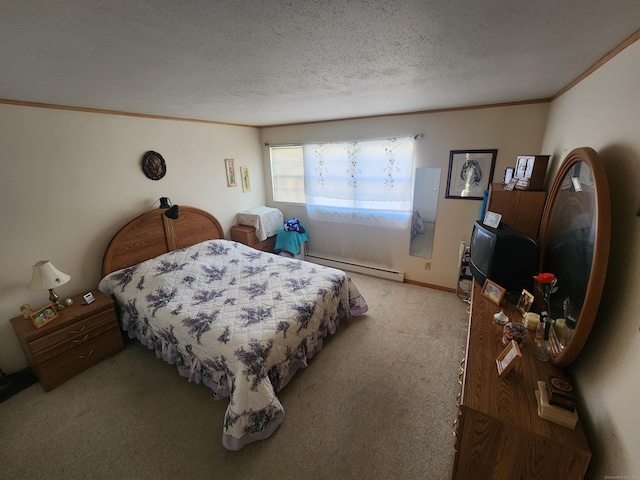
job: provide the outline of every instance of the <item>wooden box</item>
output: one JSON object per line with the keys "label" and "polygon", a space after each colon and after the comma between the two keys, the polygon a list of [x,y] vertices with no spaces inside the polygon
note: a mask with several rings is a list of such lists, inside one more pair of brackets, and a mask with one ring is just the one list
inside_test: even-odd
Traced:
{"label": "wooden box", "polygon": [[231,236],[232,240],[249,246],[253,246],[259,242],[258,238],[255,233],[255,228],[251,226],[243,225],[237,225],[231,228]]}
{"label": "wooden box", "polygon": [[518,156],[517,159],[514,177],[518,179],[515,188],[519,190],[524,190],[539,191],[543,190],[546,172],[550,156],[538,155],[527,155],[525,156]]}
{"label": "wooden box", "polygon": [[255,227],[244,225],[236,225],[231,228],[231,240],[242,243],[255,249],[272,253],[275,247],[276,235],[268,238],[263,241],[260,241],[255,233]]}

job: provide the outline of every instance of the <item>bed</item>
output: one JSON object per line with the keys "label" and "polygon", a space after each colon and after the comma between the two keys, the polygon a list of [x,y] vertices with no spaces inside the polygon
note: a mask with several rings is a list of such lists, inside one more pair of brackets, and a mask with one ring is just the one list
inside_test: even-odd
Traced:
{"label": "bed", "polygon": [[230,397],[224,421],[222,440],[227,449],[238,450],[249,443],[269,437],[284,420],[284,409],[276,395],[302,366],[322,348],[323,338],[335,332],[341,320],[365,313],[369,308],[347,273],[338,270],[255,250],[242,244],[226,240],[220,224],[212,215],[193,207],[180,206],[179,218],[171,220],[159,209],[148,212],[128,223],[111,240],[103,259],[103,276],[98,290],[114,297],[119,308],[121,325],[128,335],[155,351],[157,357],[177,367],[179,373],[190,381],[205,384],[216,398]]}

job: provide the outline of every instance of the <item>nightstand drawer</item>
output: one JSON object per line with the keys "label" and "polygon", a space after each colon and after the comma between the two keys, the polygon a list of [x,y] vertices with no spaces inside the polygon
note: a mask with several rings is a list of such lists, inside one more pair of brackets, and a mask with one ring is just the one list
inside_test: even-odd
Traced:
{"label": "nightstand drawer", "polygon": [[38,375],[41,384],[46,391],[50,390],[106,358],[123,349],[122,337],[118,327],[112,325],[110,329],[97,336],[93,336],[81,344],[74,346],[55,357],[37,364]]}
{"label": "nightstand drawer", "polygon": [[110,308],[63,328],[49,334],[43,337],[30,342],[31,351],[36,363],[45,362],[52,358],[62,354],[71,349],[84,345],[105,332],[113,328],[118,326],[114,310]]}

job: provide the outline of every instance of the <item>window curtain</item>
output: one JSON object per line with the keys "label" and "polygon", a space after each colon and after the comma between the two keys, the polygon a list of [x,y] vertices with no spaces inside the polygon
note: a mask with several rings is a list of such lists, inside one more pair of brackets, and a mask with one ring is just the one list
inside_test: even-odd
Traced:
{"label": "window curtain", "polygon": [[410,137],[368,141],[341,143],[307,144],[303,146],[305,189],[306,203],[310,218],[326,221],[397,228],[408,228],[412,201],[412,185],[415,139]]}

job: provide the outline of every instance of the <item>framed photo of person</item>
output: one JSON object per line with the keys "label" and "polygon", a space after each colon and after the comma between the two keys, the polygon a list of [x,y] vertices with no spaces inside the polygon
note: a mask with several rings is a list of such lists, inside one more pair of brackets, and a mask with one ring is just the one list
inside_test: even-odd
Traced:
{"label": "framed photo of person", "polygon": [[524,317],[529,311],[534,301],[534,295],[529,292],[525,289],[523,289],[519,300],[516,308]]}

